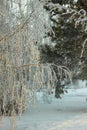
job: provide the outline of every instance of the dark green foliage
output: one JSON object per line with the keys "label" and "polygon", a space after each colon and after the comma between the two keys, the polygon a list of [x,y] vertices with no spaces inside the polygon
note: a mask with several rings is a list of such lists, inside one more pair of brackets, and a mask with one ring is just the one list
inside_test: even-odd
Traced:
{"label": "dark green foliage", "polygon": [[61,96],[60,95],[64,93],[63,87],[60,82],[57,82],[57,85],[55,89],[55,97],[57,98],[61,98]]}
{"label": "dark green foliage", "polygon": [[[82,57],[80,57],[81,55],[83,44],[83,43],[87,37],[87,32],[84,32],[84,30],[82,30],[82,25],[80,24],[77,26],[75,26],[75,23],[79,16],[79,14],[77,14],[73,20],[70,20],[70,16],[71,17],[73,13],[71,12],[66,13],[67,11],[67,9],[61,8],[61,12],[58,8],[54,8],[55,4],[58,3],[62,5],[65,4],[69,4],[70,8],[75,10],[78,11],[81,9],[83,9],[87,10],[87,3],[86,1],[78,0],[78,2],[76,3],[73,2],[73,0],[51,0],[51,4],[52,2],[54,5],[50,7],[49,1],[44,7],[47,11],[50,11],[50,17],[49,15],[51,22],[52,20],[52,29],[51,31],[47,33],[47,37],[50,37],[52,42],[56,43],[54,47],[50,45],[51,46],[47,45],[41,46],[40,50],[41,52],[41,62],[45,63],[46,62],[50,63],[54,63],[58,65],[63,65],[69,68],[73,73],[73,79],[87,79],[87,49],[85,48],[84,52]],[[58,80],[58,84],[57,82],[55,92],[55,97],[60,97],[60,94],[63,93],[64,93],[64,88],[61,84],[61,82],[62,81]],[[57,75],[58,75],[58,72],[55,68],[53,68]],[[62,80],[65,78],[64,75]],[[58,79],[60,78],[57,76]],[[86,2],[86,4],[83,3]],[[55,15],[56,19],[54,17]]]}
{"label": "dark green foliage", "polygon": [[78,0],[77,5],[79,9],[83,9],[87,11],[87,0]]}

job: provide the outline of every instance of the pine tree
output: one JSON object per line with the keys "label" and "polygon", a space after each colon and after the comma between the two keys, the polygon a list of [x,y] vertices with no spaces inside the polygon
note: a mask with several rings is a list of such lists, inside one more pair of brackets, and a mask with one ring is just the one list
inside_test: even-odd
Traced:
{"label": "pine tree", "polygon": [[[85,43],[85,50],[83,47],[85,39],[86,41],[87,35],[87,31],[84,31],[84,29],[82,29],[82,25],[80,20],[79,19],[81,14],[82,17],[85,11],[86,13],[87,9],[87,3],[86,1],[78,0],[79,1],[75,3],[74,1],[70,0],[66,1],[62,0],[51,0],[50,2],[46,3],[47,4],[43,7],[51,14],[49,16],[52,24],[51,25],[51,31],[47,33],[47,37],[50,37],[52,43],[56,43],[54,47],[50,45],[41,46],[41,58],[42,62],[54,63],[59,65],[63,65],[69,68],[73,73],[73,80],[76,79],[87,79],[87,71],[86,73],[87,67],[86,68],[87,61],[87,54],[86,47],[87,45]],[[64,93],[63,86],[61,85],[61,81],[59,80],[56,86],[55,95],[57,98],[62,93]],[[56,70],[56,68],[54,68],[55,71],[57,75],[58,75]],[[85,18],[87,18],[87,15],[85,15]],[[81,57],[81,55],[83,49],[83,53]],[[58,80],[60,78],[57,76]],[[64,75],[62,80],[64,80]],[[67,9],[66,6],[66,5],[68,5]],[[78,24],[75,23],[78,21]],[[73,15],[74,17],[74,18],[72,17]],[[86,26],[87,28],[87,25],[85,25]],[[76,15],[75,13],[76,11]],[[83,18],[82,19],[83,21]],[[86,21],[87,23],[87,20]]]}

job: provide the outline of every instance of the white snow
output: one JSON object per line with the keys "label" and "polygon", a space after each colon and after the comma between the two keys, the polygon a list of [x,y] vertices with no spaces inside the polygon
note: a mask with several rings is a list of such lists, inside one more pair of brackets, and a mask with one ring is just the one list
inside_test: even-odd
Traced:
{"label": "white snow", "polygon": [[[18,116],[17,121],[17,126],[16,130],[76,130],[87,130],[87,104],[86,100],[87,96],[87,88],[82,88],[78,89],[69,89],[67,94],[63,95],[62,94],[62,99],[59,99],[53,98],[52,102],[49,104],[45,102],[42,101],[43,95],[43,94],[38,92],[37,97],[38,97],[37,100],[36,105],[35,103],[32,107],[28,108],[26,112],[22,115],[20,119],[19,118]],[[10,130],[10,123],[7,117],[1,121],[0,119],[0,130]],[[11,130],[13,130],[12,128]]]}

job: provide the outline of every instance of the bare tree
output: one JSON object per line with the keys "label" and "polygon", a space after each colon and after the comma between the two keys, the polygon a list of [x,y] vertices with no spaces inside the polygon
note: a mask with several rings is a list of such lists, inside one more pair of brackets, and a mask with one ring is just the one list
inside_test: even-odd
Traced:
{"label": "bare tree", "polygon": [[[1,108],[2,108],[1,112],[5,115],[9,115],[22,114],[22,113],[26,108],[27,102],[32,103],[36,102],[35,101],[35,95],[37,91],[37,90],[45,88],[48,95],[55,86],[55,83],[57,80],[55,72],[52,69],[51,64],[40,64],[40,54],[38,48],[39,45],[42,44],[44,34],[46,30],[45,25],[45,17],[42,3],[41,3],[37,0],[38,1],[33,0],[33,1],[26,0],[24,4],[23,1],[19,0],[20,1],[14,0],[16,1],[8,0],[10,1],[5,1],[5,3],[2,1],[1,5],[9,7],[8,14],[10,14],[9,17],[4,17],[6,23],[7,21],[8,25],[8,29],[5,28],[5,23],[2,27],[2,29],[6,29],[5,34],[3,30],[1,35],[0,33],[0,60],[0,75],[1,79],[0,90],[0,97],[1,101],[3,98],[3,103],[1,103]],[[67,74],[71,80],[71,74],[67,67],[61,66],[57,66],[58,71],[61,78],[62,72],[63,70],[67,78]],[[3,21],[3,16],[1,16],[1,21]]]}

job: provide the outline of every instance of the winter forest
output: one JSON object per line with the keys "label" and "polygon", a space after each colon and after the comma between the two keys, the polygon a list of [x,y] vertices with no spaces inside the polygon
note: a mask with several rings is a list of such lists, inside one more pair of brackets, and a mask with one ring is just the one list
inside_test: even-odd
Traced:
{"label": "winter forest", "polygon": [[[78,130],[86,130],[87,126],[87,63],[87,0],[0,0],[0,130],[50,130],[74,130],[75,128]],[[76,125],[73,120],[78,120]],[[79,123],[81,127],[78,129]]]}

